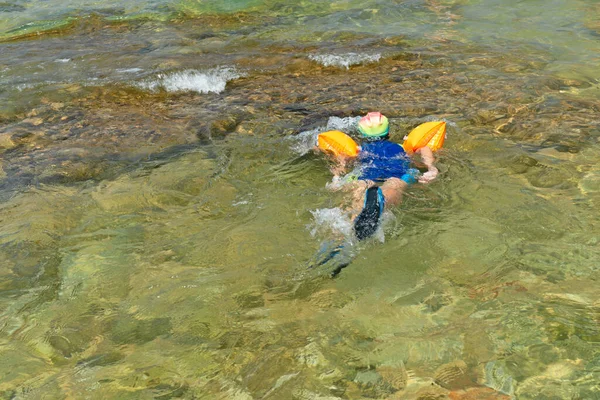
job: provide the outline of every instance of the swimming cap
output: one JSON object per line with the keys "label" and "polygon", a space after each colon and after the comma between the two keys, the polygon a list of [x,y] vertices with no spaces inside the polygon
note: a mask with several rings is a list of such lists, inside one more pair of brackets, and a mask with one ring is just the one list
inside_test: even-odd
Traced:
{"label": "swimming cap", "polygon": [[381,137],[386,136],[389,132],[389,123],[387,118],[379,112],[369,112],[367,115],[360,119],[358,123],[358,128],[362,135],[366,137],[373,138]]}

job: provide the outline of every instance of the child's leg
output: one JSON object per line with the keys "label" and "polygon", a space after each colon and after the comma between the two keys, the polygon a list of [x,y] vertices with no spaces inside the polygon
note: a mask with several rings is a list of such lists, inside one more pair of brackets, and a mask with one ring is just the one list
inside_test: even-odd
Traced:
{"label": "child's leg", "polygon": [[402,200],[404,190],[409,186],[405,181],[395,177],[387,179],[381,187],[385,200],[385,207],[398,205]]}
{"label": "child's leg", "polygon": [[[408,183],[398,178],[390,178],[384,182],[384,184],[378,188],[371,185],[367,181],[363,187],[359,197],[363,202],[364,206],[357,204],[362,208],[359,214],[353,219],[354,223],[354,232],[358,240],[362,240],[371,236],[377,231],[384,206],[393,206],[401,203],[403,191],[408,187]],[[358,198],[358,189],[355,193]]]}
{"label": "child's leg", "polygon": [[[395,177],[393,177],[386,180],[383,185],[380,186],[385,199],[385,206],[394,206],[400,204],[402,200],[403,194],[408,185],[405,181]],[[353,197],[352,202],[353,218],[361,211],[364,204],[366,190],[375,184],[373,181],[367,180],[358,180],[352,184]]]}
{"label": "child's leg", "polygon": [[366,190],[370,187],[374,185],[374,182],[369,180],[360,180],[353,182],[352,191],[351,219],[353,220],[360,212],[363,208],[365,197]]}

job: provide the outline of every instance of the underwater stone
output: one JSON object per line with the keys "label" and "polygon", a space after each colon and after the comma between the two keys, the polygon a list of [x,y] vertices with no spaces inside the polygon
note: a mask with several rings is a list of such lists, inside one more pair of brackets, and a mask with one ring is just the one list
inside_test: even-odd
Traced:
{"label": "underwater stone", "polygon": [[594,350],[595,344],[592,342],[585,341],[581,339],[576,335],[573,335],[568,338],[564,340],[560,341],[556,341],[555,344],[561,348],[561,350],[565,352],[565,357],[569,359],[583,359],[588,358],[590,354],[594,354],[595,348]]}
{"label": "underwater stone", "polygon": [[389,366],[380,366],[375,369],[381,376],[384,382],[390,386],[394,391],[402,390],[406,387],[408,380],[408,374],[406,370],[403,366],[399,367]]}
{"label": "underwater stone", "polygon": [[522,127],[511,118],[508,121],[496,127],[496,131],[510,135],[512,135],[519,131],[519,132],[522,131]]}
{"label": "underwater stone", "polygon": [[510,170],[515,173],[519,174],[527,172],[531,167],[539,166],[539,162],[535,158],[522,154],[523,155],[518,155],[510,158],[503,163],[503,164],[507,165]]}
{"label": "underwater stone", "polygon": [[516,352],[506,357],[503,361],[504,365],[509,373],[517,382],[521,382],[528,377],[534,375],[538,374],[543,371],[545,367],[540,360],[530,356],[524,352]]}
{"label": "underwater stone", "polygon": [[[0,399],[18,399],[17,392],[21,395],[26,394],[27,384],[30,378],[37,379],[47,373],[49,367],[47,362],[43,357],[30,355],[21,344],[17,342],[13,349],[3,344],[0,354],[0,375],[2,378],[0,382]],[[50,389],[46,386],[45,389]]]}
{"label": "underwater stone", "polygon": [[492,122],[506,117],[507,116],[500,111],[494,110],[477,110],[476,115],[471,118],[473,123],[478,124],[485,125]]}
{"label": "underwater stone", "polygon": [[536,187],[541,188],[550,188],[560,186],[561,188],[570,187],[574,185],[568,181],[568,176],[563,172],[557,169],[547,167],[543,169],[534,173],[528,175],[527,178],[530,184]]}
{"label": "underwater stone", "polygon": [[245,347],[250,339],[247,335],[244,335],[238,332],[230,331],[226,331],[218,337],[217,342],[217,347],[220,349],[228,349],[241,348]]}
{"label": "underwater stone", "polygon": [[111,337],[114,342],[120,344],[143,344],[153,340],[159,336],[168,334],[172,328],[171,323],[169,318],[157,318],[145,320],[138,320],[130,316],[125,316],[114,322],[111,332]]}
{"label": "underwater stone", "polygon": [[508,373],[502,362],[498,361],[491,361],[486,364],[484,368],[485,378],[485,385],[498,391],[510,395],[512,395],[514,391],[514,380],[512,376]]}
{"label": "underwater stone", "polygon": [[438,311],[442,308],[452,303],[452,296],[445,294],[435,294],[435,293],[424,299],[423,303],[428,309],[428,311],[434,313]]}
{"label": "underwater stone", "polygon": [[218,138],[223,137],[227,134],[235,131],[235,129],[240,122],[243,118],[243,116],[238,114],[233,114],[220,117],[214,120],[210,124],[210,133],[213,138]]}
{"label": "underwater stone", "polygon": [[358,387],[362,396],[374,398],[383,398],[392,393],[397,391],[397,389],[392,387],[389,383],[385,381],[381,375],[374,369],[358,371],[353,381]]}
{"label": "underwater stone", "polygon": [[342,307],[351,301],[351,299],[349,296],[334,289],[325,289],[314,293],[311,295],[308,301],[313,304],[319,308],[323,309],[332,308],[340,308]]}
{"label": "underwater stone", "polygon": [[510,396],[497,392],[492,389],[485,387],[479,387],[475,388],[470,388],[466,390],[457,391],[449,392],[448,397],[452,400],[511,400]]}
{"label": "underwater stone", "polygon": [[516,393],[517,398],[520,400],[535,400],[539,399],[550,400],[580,399],[578,387],[572,383],[571,380],[565,379],[566,380],[554,379],[543,376],[537,376],[528,379],[518,386]]}
{"label": "underwater stone", "polygon": [[15,147],[16,147],[16,145],[12,138],[12,135],[8,133],[4,133],[0,134],[0,149],[11,149]]}
{"label": "underwater stone", "polygon": [[48,338],[48,341],[53,348],[59,352],[66,358],[70,358],[74,352],[79,350],[74,346],[72,344],[68,339],[63,336],[53,335]]}
{"label": "underwater stone", "polygon": [[365,386],[372,386],[377,384],[383,380],[382,376],[374,370],[367,370],[365,371],[359,371],[355,377],[354,381],[360,385]]}
{"label": "underwater stone", "polygon": [[268,121],[264,122],[258,121],[243,121],[237,126],[235,131],[241,134],[258,135],[260,136],[274,134],[280,134],[284,131],[282,127],[274,125],[273,123]]}
{"label": "underwater stone", "polygon": [[28,118],[23,120],[23,121],[21,122],[30,124],[34,126],[38,126],[40,125],[45,121],[41,118],[37,117],[34,118]]}
{"label": "underwater stone", "polygon": [[442,365],[436,370],[434,380],[437,384],[446,389],[458,389],[473,386],[474,382],[468,374],[468,368],[465,362],[461,360]]}
{"label": "underwater stone", "polygon": [[581,81],[583,80],[552,78],[548,78],[544,83],[545,86],[552,90],[565,90],[570,87],[583,88],[587,88],[591,86],[590,82]]}
{"label": "underwater stone", "polygon": [[424,387],[419,390],[416,394],[416,400],[444,400],[448,399],[448,391],[440,387],[433,385],[435,386]]}
{"label": "underwater stone", "polygon": [[527,353],[530,358],[538,360],[547,365],[552,363],[558,361],[561,356],[560,351],[555,347],[549,344],[541,343],[529,347]]}
{"label": "underwater stone", "polygon": [[310,391],[306,389],[299,390],[294,390],[292,400],[341,400],[341,398],[336,396],[331,396],[323,395],[316,393]]}
{"label": "underwater stone", "polygon": [[327,365],[328,361],[321,351],[318,344],[313,342],[304,347],[300,352],[298,359],[301,363],[305,364],[310,367],[315,367]]}
{"label": "underwater stone", "polygon": [[242,293],[234,295],[234,298],[239,307],[243,309],[263,307],[265,303],[262,293],[258,292],[250,292],[246,293]]}
{"label": "underwater stone", "polygon": [[579,182],[579,187],[582,193],[595,193],[600,192],[600,171],[591,171],[586,174]]}
{"label": "underwater stone", "polygon": [[117,362],[125,358],[124,354],[116,351],[102,354],[97,354],[87,358],[83,359],[77,363],[79,365],[83,365],[86,367],[106,366]]}

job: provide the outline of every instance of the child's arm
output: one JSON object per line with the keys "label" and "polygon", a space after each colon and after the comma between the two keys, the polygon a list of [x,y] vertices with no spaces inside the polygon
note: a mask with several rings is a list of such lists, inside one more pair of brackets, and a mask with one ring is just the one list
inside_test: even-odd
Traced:
{"label": "child's arm", "polygon": [[346,173],[347,165],[347,161],[345,158],[341,157],[336,157],[335,162],[335,164],[330,167],[330,170],[334,176],[335,177],[339,177],[345,174]]}
{"label": "child's arm", "polygon": [[423,162],[427,167],[428,171],[419,177],[419,182],[423,183],[427,183],[433,181],[437,176],[439,171],[434,165],[435,158],[431,149],[427,146],[417,150],[416,152],[419,153]]}

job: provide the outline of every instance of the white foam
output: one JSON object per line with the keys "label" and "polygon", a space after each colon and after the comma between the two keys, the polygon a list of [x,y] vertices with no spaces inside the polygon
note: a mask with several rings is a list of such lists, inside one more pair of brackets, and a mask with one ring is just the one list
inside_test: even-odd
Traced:
{"label": "white foam", "polygon": [[350,52],[351,53],[339,54],[317,54],[309,55],[309,59],[317,62],[326,67],[333,66],[344,67],[348,70],[350,66],[367,63],[378,62],[381,58],[381,54],[362,54]]}
{"label": "white foam", "polygon": [[147,80],[138,83],[137,86],[143,89],[154,91],[163,90],[170,92],[193,91],[201,93],[218,93],[223,92],[228,82],[243,76],[232,68],[217,68],[212,70],[204,71],[188,70],[167,74],[159,74],[156,79]]}
{"label": "white foam", "polygon": [[337,207],[335,208],[330,208],[318,209],[311,212],[314,218],[314,222],[308,226],[313,236],[320,232],[329,233],[340,234],[346,237],[351,237],[353,232],[352,227],[352,222],[348,213],[344,211],[341,208]]}
{"label": "white foam", "polygon": [[64,58],[62,59],[58,59],[54,60],[55,62],[60,63],[67,63],[71,61],[72,60],[68,58]]}

